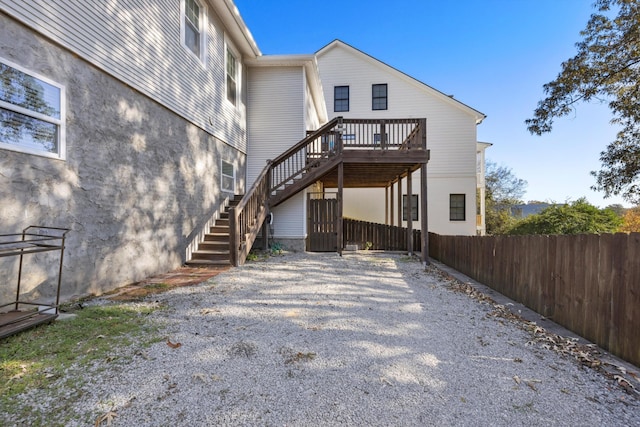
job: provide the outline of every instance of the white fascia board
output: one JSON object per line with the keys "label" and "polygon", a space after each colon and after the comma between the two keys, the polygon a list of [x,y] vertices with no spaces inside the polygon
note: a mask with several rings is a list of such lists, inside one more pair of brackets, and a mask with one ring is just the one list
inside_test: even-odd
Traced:
{"label": "white fascia board", "polygon": [[210,2],[218,15],[224,24],[227,30],[231,35],[237,47],[245,57],[250,58],[258,57],[262,55],[253,36],[243,20],[237,7],[232,0],[211,0]]}
{"label": "white fascia board", "polygon": [[326,123],[328,119],[328,115],[321,82],[319,74],[317,59],[315,55],[299,54],[291,55],[268,55],[260,56],[256,58],[247,60],[246,65],[252,67],[303,67],[313,98],[313,100],[321,122]]}
{"label": "white fascia board", "polygon": [[475,118],[476,124],[480,124],[486,117],[486,115],[475,109],[438,90],[415,78],[395,68],[372,56],[340,40],[336,39],[316,52],[316,56],[321,56],[333,49],[338,47],[342,47],[348,50],[362,58],[376,67],[380,67],[394,74],[398,77],[424,91],[466,112]]}

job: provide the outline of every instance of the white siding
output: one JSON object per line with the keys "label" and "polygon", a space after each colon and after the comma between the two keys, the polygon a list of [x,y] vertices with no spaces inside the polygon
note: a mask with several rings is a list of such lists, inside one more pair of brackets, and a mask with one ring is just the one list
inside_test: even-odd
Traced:
{"label": "white siding", "polygon": [[[435,94],[433,90],[379,62],[347,47],[338,46],[320,53],[318,61],[329,117],[343,116],[350,118],[427,118],[427,145],[431,152],[431,159],[428,165],[428,180],[429,230],[443,234],[475,234],[476,150],[477,135],[476,130],[477,114],[440,94]],[[461,223],[449,221],[449,206],[448,197],[449,193],[463,193],[467,195],[467,220]],[[388,110],[372,110],[372,84],[388,84]],[[349,112],[334,112],[334,86],[349,85],[350,107]],[[362,206],[354,207],[365,202],[368,193],[357,196],[353,190],[345,204],[345,213],[363,212]],[[367,217],[357,219],[373,221],[384,220],[384,193],[382,189],[380,202],[372,205]],[[419,178],[414,178],[413,190],[416,195],[420,192]],[[414,228],[419,228],[419,222],[414,224]]]}
{"label": "white siding", "polygon": [[[248,149],[251,154],[248,158],[247,167],[247,184],[249,189],[265,167],[267,159],[274,159],[302,139],[305,134],[305,97],[304,68],[299,66],[285,67],[250,67],[248,73]],[[303,238],[305,234],[304,207],[305,200],[304,195],[300,194],[274,209],[274,229],[276,237]]]}
{"label": "white siding", "polygon": [[237,109],[226,101],[224,60],[225,48],[225,29],[219,18],[213,14],[213,8],[208,6],[207,51],[206,67],[180,43],[180,0],[57,0],[54,6],[50,0],[0,0],[0,9],[111,75],[117,78],[238,149],[246,152],[246,134],[244,96],[239,97],[241,101]]}

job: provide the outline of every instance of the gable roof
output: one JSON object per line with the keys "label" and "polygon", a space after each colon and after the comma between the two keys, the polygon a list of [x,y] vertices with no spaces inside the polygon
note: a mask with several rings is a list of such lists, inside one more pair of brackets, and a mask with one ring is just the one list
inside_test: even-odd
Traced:
{"label": "gable roof", "polygon": [[455,106],[476,118],[476,124],[480,124],[486,117],[485,114],[432,87],[417,79],[395,68],[360,50],[338,39],[331,42],[316,52],[316,55],[319,57],[336,48],[342,48],[361,58],[377,67],[385,68],[388,72],[413,85],[419,89],[448,103]]}

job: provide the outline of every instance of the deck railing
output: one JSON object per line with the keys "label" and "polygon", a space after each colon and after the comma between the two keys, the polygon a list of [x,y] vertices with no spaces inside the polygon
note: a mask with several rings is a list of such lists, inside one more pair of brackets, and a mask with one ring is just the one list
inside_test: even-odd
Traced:
{"label": "deck railing", "polygon": [[269,162],[251,188],[244,196],[237,206],[230,209],[230,245],[231,261],[233,265],[242,265],[246,258],[268,213],[269,198],[278,191],[302,179],[306,173],[346,150],[406,150],[425,149],[423,134],[426,130],[426,121],[422,119],[346,119],[338,116],[316,131],[311,132],[302,140],[274,160]]}

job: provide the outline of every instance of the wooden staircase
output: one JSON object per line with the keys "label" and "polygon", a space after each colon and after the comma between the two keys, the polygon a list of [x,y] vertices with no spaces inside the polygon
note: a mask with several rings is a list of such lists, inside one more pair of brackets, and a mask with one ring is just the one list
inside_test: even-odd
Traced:
{"label": "wooden staircase", "polygon": [[[227,209],[209,230],[186,264],[192,266],[243,265],[256,238],[263,226],[270,209],[285,201],[320,179],[337,186],[339,181],[330,181],[332,173],[337,176],[337,170],[343,171],[344,164],[377,165],[378,169],[354,169],[351,179],[360,179],[364,185],[369,183],[361,177],[373,178],[387,185],[399,176],[413,172],[429,159],[426,147],[426,119],[347,119],[336,117],[316,131],[309,132],[305,138],[273,160],[268,161],[266,166],[250,188],[242,198],[236,196]],[[395,169],[390,168],[388,164],[395,164]]]}
{"label": "wooden staircase", "polygon": [[220,218],[216,219],[215,223],[204,236],[203,241],[198,244],[197,250],[192,253],[192,258],[186,262],[186,265],[194,267],[205,267],[226,266],[231,265],[231,259],[229,247],[229,237],[230,233],[229,222],[229,212],[230,208],[236,206],[242,198],[242,195],[236,195],[229,202],[228,206],[225,207],[225,211],[220,214]]}

